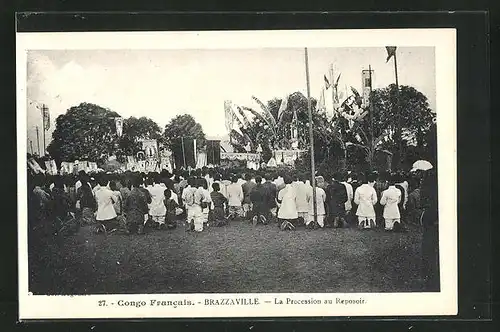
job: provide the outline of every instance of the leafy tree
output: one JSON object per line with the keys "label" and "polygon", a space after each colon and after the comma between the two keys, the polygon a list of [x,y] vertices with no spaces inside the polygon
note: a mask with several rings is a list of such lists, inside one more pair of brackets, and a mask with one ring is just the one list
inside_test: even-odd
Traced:
{"label": "leafy tree", "polygon": [[125,156],[128,155],[134,155],[142,149],[140,141],[142,139],[155,139],[160,141],[162,137],[161,133],[161,129],[156,122],[149,118],[145,117],[136,118],[131,116],[130,118],[124,119],[123,128],[123,134],[119,141],[119,151],[117,154]]}
{"label": "leafy tree", "polygon": [[[380,151],[387,151],[396,156],[393,160],[393,167],[399,163],[396,153],[400,143],[403,148],[403,154],[400,158],[404,160],[406,156],[414,160],[416,151],[424,152],[427,142],[428,134],[436,114],[429,108],[427,97],[411,86],[400,86],[399,103],[397,97],[397,87],[392,83],[389,87],[373,90],[370,99],[372,104],[371,117],[370,113],[350,128],[345,120],[341,120],[348,147],[364,150],[365,160],[371,167],[376,153]],[[398,106],[401,111],[400,115],[401,135],[398,134]],[[408,148],[408,146],[416,146],[416,149]]]}
{"label": "leafy tree", "polygon": [[71,107],[66,113],[57,117],[56,122],[56,128],[52,135],[52,141],[47,148],[50,155],[58,162],[85,159],[102,163],[115,151],[118,138],[116,134],[116,130],[114,118],[119,116],[119,114],[103,107],[90,103],[81,103],[80,105]]}
{"label": "leafy tree", "polygon": [[187,137],[192,138],[197,140],[197,147],[202,148],[205,146],[206,139],[201,125],[195,121],[195,120],[191,115],[187,114],[175,116],[166,126],[164,131],[163,136],[164,143],[168,148],[173,149],[176,142],[182,137]]}
{"label": "leafy tree", "polygon": [[[238,146],[244,145],[249,141],[253,150],[260,144],[265,152],[278,148],[291,148],[290,144],[291,130],[295,114],[297,123],[299,145],[304,146],[309,135],[306,126],[308,122],[308,107],[307,98],[300,92],[295,92],[288,96],[286,107],[282,112],[279,111],[283,100],[276,97],[265,104],[255,97],[252,97],[261,108],[256,110],[246,106],[239,107],[238,111],[243,120],[239,125],[239,131],[244,135],[239,135],[234,132],[232,137]],[[316,100],[312,99],[312,107],[314,111],[316,107]],[[254,116],[251,121],[246,114],[253,114]]]}

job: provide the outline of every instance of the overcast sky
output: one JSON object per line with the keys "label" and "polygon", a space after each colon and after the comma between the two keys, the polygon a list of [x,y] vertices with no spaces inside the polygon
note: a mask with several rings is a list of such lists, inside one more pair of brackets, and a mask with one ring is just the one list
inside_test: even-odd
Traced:
{"label": "overcast sky", "polygon": [[[32,51],[28,53],[27,91],[28,103],[28,140],[33,140],[33,147],[36,152],[36,136],[35,125],[41,127],[41,115],[31,102],[48,104],[51,114],[51,128],[47,137],[48,144],[56,117],[82,102],[91,102],[118,112],[123,117],[149,116],[163,128],[167,122],[177,114],[189,113],[200,123],[208,136],[226,136],[223,105],[226,98],[238,104],[257,108],[250,98],[253,94],[264,102],[274,97],[282,97],[288,93],[300,91],[306,95],[304,49],[281,48],[277,49],[194,50],[70,50]],[[392,60],[386,64],[386,50],[382,47],[373,48],[337,48],[309,49],[309,61],[312,97],[318,98],[330,63],[342,74],[338,87],[352,86],[361,90],[361,71],[371,65],[373,72],[373,88],[384,87],[394,82],[394,65]],[[435,110],[436,91],[435,84],[435,60],[433,47],[399,47],[397,52],[399,84],[414,86],[428,97],[431,108]]]}

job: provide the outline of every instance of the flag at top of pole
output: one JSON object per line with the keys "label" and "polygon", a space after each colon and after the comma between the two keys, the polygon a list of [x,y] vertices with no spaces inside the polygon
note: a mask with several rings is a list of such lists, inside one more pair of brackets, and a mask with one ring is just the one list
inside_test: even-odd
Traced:
{"label": "flag at top of pole", "polygon": [[395,46],[386,46],[387,54],[388,54],[386,60],[386,64],[391,58],[391,57],[395,56],[395,54],[397,47]]}

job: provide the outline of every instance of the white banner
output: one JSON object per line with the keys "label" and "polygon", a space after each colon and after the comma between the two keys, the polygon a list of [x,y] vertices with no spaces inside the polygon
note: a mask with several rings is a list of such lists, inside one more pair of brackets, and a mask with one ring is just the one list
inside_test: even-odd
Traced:
{"label": "white banner", "polygon": [[260,161],[260,154],[256,153],[235,153],[221,152],[221,159],[236,160],[245,160],[256,161]]}

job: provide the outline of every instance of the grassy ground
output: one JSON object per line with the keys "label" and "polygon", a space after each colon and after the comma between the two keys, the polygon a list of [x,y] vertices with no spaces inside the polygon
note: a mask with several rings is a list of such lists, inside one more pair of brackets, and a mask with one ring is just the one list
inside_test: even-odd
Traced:
{"label": "grassy ground", "polygon": [[161,293],[252,292],[388,292],[423,291],[420,276],[420,252],[421,234],[417,229],[406,233],[387,233],[379,231],[359,231],[355,229],[338,229],[281,231],[274,225],[259,225],[255,227],[245,222],[235,222],[229,226],[218,228],[209,228],[201,233],[186,233],[182,227],[172,230],[151,230],[143,236],[114,234],[106,235],[94,235],[90,227],[82,227],[76,235],[46,239],[30,251],[30,291],[37,294]]}

